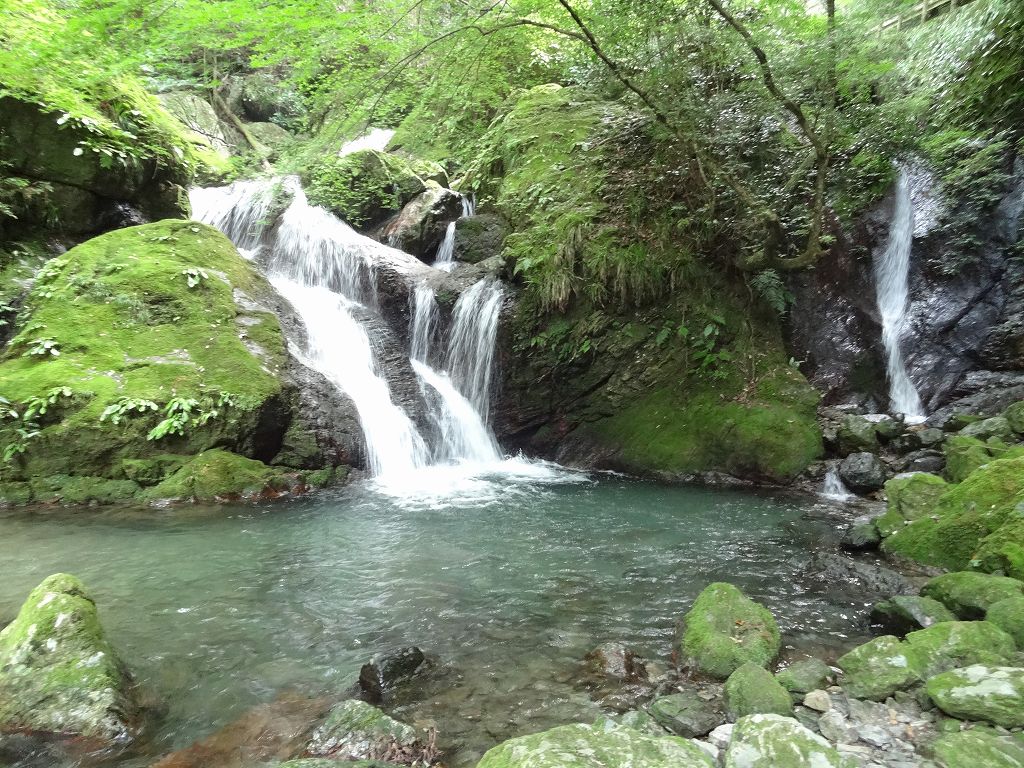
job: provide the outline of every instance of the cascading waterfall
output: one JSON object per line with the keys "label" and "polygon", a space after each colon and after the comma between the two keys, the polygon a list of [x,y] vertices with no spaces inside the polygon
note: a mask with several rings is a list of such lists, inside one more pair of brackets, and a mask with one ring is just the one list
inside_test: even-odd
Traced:
{"label": "cascading waterfall", "polygon": [[[408,415],[392,401],[388,384],[378,370],[368,334],[352,310],[372,295],[372,252],[380,245],[362,236],[323,209],[310,206],[298,182],[289,178],[283,181],[294,198],[278,223],[265,266],[268,278],[277,291],[292,304],[306,328],[305,362],[349,395],[356,407],[364,433],[369,470],[376,476],[399,475],[427,465],[428,447]],[[192,198],[194,217],[209,224],[231,220],[239,225],[231,231],[253,232],[265,210],[252,202],[263,199],[258,195],[242,194],[233,185],[222,190],[203,190]],[[280,181],[261,182],[271,188]]]}
{"label": "cascading waterfall", "polygon": [[905,328],[908,297],[908,276],[914,225],[914,214],[908,173],[901,168],[896,188],[895,207],[885,250],[875,263],[875,274],[877,299],[882,325],[882,340],[886,354],[891,410],[895,413],[903,413],[910,421],[923,419],[923,408],[918,392],[907,371],[900,343]]}
{"label": "cascading waterfall", "polygon": [[[454,268],[454,244],[458,219],[448,224],[444,238],[438,249],[433,266],[445,272],[451,272]],[[462,210],[460,218],[466,218],[474,215],[475,207],[473,199],[465,195],[460,195]]]}
{"label": "cascading waterfall", "polygon": [[832,465],[829,468],[824,479],[822,488],[821,495],[832,500],[845,500],[854,498],[854,494],[849,491],[841,479],[837,465]]}
{"label": "cascading waterfall", "polygon": [[[503,296],[501,282],[489,277],[464,292],[454,307],[451,336],[447,345],[437,344],[441,321],[433,289],[423,283],[410,296],[410,361],[419,381],[438,440],[429,446],[407,413],[392,400],[389,384],[379,369],[369,336],[359,317],[375,307],[374,260],[386,247],[359,234],[324,209],[310,205],[296,178],[242,182],[224,188],[192,190],[191,199],[195,218],[222,229],[239,247],[265,249],[259,261],[273,287],[291,304],[305,325],[306,337],[301,355],[303,363],[318,371],[353,400],[365,437],[369,471],[399,489],[414,472],[436,462],[494,468],[504,458],[488,424],[489,392],[499,312]],[[291,203],[270,230],[265,222],[279,187],[292,196]],[[507,462],[503,472],[514,474],[543,472],[520,462]],[[463,215],[472,215],[472,201],[463,198]]]}

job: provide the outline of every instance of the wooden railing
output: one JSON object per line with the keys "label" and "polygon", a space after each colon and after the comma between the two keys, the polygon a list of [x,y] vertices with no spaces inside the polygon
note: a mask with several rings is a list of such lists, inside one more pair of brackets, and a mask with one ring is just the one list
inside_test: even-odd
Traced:
{"label": "wooden railing", "polygon": [[952,13],[960,6],[967,4],[973,0],[923,0],[902,14],[891,18],[884,21],[872,31],[879,34],[892,29],[900,30],[905,27],[915,26],[917,24],[925,22],[945,12]]}

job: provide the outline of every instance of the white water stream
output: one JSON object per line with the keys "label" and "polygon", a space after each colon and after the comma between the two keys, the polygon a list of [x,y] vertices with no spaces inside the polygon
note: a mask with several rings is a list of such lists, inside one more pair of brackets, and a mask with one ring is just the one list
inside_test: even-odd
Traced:
{"label": "white water stream", "polygon": [[[192,190],[191,199],[195,219],[219,227],[238,245],[251,251],[262,247],[260,263],[274,288],[295,308],[307,331],[301,362],[318,371],[352,399],[356,407],[366,443],[368,468],[382,487],[404,495],[436,496],[480,492],[481,477],[492,475],[552,479],[562,474],[547,466],[516,459],[505,461],[488,422],[494,349],[503,294],[501,282],[489,277],[463,291],[453,310],[448,342],[441,339],[440,315],[432,288],[420,284],[410,295],[410,363],[420,383],[427,409],[425,416],[432,429],[421,433],[411,415],[395,402],[361,317],[375,311],[374,263],[396,252],[358,233],[324,209],[310,205],[296,178],[237,183],[225,188]],[[293,197],[291,203],[272,228],[265,220],[279,184]],[[467,200],[463,213],[473,210]]]}
{"label": "white water stream", "polygon": [[901,169],[897,183],[895,205],[886,248],[875,264],[876,292],[882,327],[882,338],[886,359],[891,412],[904,414],[908,421],[923,420],[924,410],[917,390],[908,373],[900,344],[905,329],[908,294],[908,277],[914,226],[914,213],[908,174]]}
{"label": "white water stream", "polygon": [[[454,247],[457,223],[458,219],[448,224],[444,238],[438,249],[433,266],[437,269],[447,272],[451,272],[455,268],[454,253]],[[460,218],[465,218],[475,215],[475,206],[473,200],[465,195],[461,195],[462,212]]]}

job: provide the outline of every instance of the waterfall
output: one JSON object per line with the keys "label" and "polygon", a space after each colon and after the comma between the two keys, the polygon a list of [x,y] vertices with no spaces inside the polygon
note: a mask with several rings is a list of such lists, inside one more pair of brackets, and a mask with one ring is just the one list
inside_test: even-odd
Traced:
{"label": "waterfall", "polygon": [[494,435],[472,403],[459,392],[447,374],[437,372],[425,363],[414,359],[412,365],[423,384],[430,409],[428,414],[438,430],[440,441],[436,458],[441,461],[456,461],[483,464],[499,462],[503,457]]}
{"label": "waterfall", "polygon": [[455,305],[447,353],[447,368],[454,384],[484,419],[488,419],[490,400],[490,385],[500,310],[504,296],[502,285],[498,280],[488,277],[479,281],[461,294]]}
{"label": "waterfall", "polygon": [[[454,248],[457,220],[449,223],[446,229],[445,235],[439,248],[432,266],[446,272],[451,272],[454,268]],[[461,218],[466,218],[475,215],[475,203],[473,199],[465,195],[461,195]]]}
{"label": "waterfall", "polygon": [[276,185],[262,181],[241,181],[224,188],[194,188],[188,193],[195,218],[214,227],[224,233],[244,255],[250,256],[259,245],[267,227],[267,218],[273,201]]}
{"label": "waterfall", "polygon": [[847,500],[855,496],[847,489],[840,476],[836,465],[832,465],[828,470],[824,479],[822,488],[821,495],[827,498],[835,500]]}
{"label": "waterfall", "polygon": [[339,151],[338,156],[343,157],[358,151],[369,149],[383,152],[394,135],[396,131],[389,129],[373,128],[367,133],[344,144]]}
{"label": "waterfall", "polygon": [[431,342],[438,322],[438,308],[434,292],[427,284],[419,284],[410,296],[411,308],[410,357],[413,361],[428,362]]}
{"label": "waterfall", "polygon": [[[266,264],[267,277],[278,292],[290,302],[304,324],[307,335],[303,361],[348,394],[355,405],[364,434],[369,469],[375,476],[403,474],[427,464],[428,446],[405,411],[392,401],[388,384],[378,369],[369,336],[352,310],[372,298],[372,254],[382,246],[362,236],[323,209],[310,206],[297,180],[287,179],[283,182],[294,195],[291,203],[278,222]],[[252,233],[261,214],[260,195],[240,192],[236,184],[221,190],[203,190],[191,198],[196,219],[213,224],[228,221],[240,223],[230,231]],[[277,184],[273,182],[243,182],[243,184]]]}
{"label": "waterfall", "polygon": [[918,392],[907,371],[900,344],[905,327],[908,296],[908,276],[914,225],[914,214],[908,174],[901,168],[896,188],[895,205],[886,248],[875,264],[875,274],[877,299],[882,325],[882,340],[886,355],[891,412],[904,414],[910,421],[923,419],[923,408]]}

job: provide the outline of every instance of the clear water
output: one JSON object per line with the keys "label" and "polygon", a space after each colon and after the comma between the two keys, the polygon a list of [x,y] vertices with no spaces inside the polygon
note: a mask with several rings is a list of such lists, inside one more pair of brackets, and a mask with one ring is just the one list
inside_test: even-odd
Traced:
{"label": "clear water", "polygon": [[[508,736],[596,716],[597,707],[577,684],[580,657],[603,641],[624,640],[652,659],[669,662],[674,622],[709,581],[730,580],[772,608],[784,630],[786,645],[830,656],[863,638],[858,623],[872,598],[803,571],[811,552],[835,537],[839,524],[810,500],[646,484],[608,475],[592,478],[522,461],[517,475],[506,462],[501,476],[456,474],[453,488],[441,468],[434,468],[434,490],[396,498],[369,481],[318,496],[265,506],[121,511],[72,510],[0,514],[0,621],[12,619],[28,592],[49,573],[66,570],[82,577],[95,594],[108,634],[139,678],[170,706],[166,717],[140,754],[109,759],[106,765],[145,766],[156,755],[191,743],[286,689],[343,695],[362,664],[376,651],[415,643],[440,660],[437,673],[396,712],[411,723],[437,723],[454,766],[472,765],[482,751]],[[50,758],[18,766],[67,765]]]}

